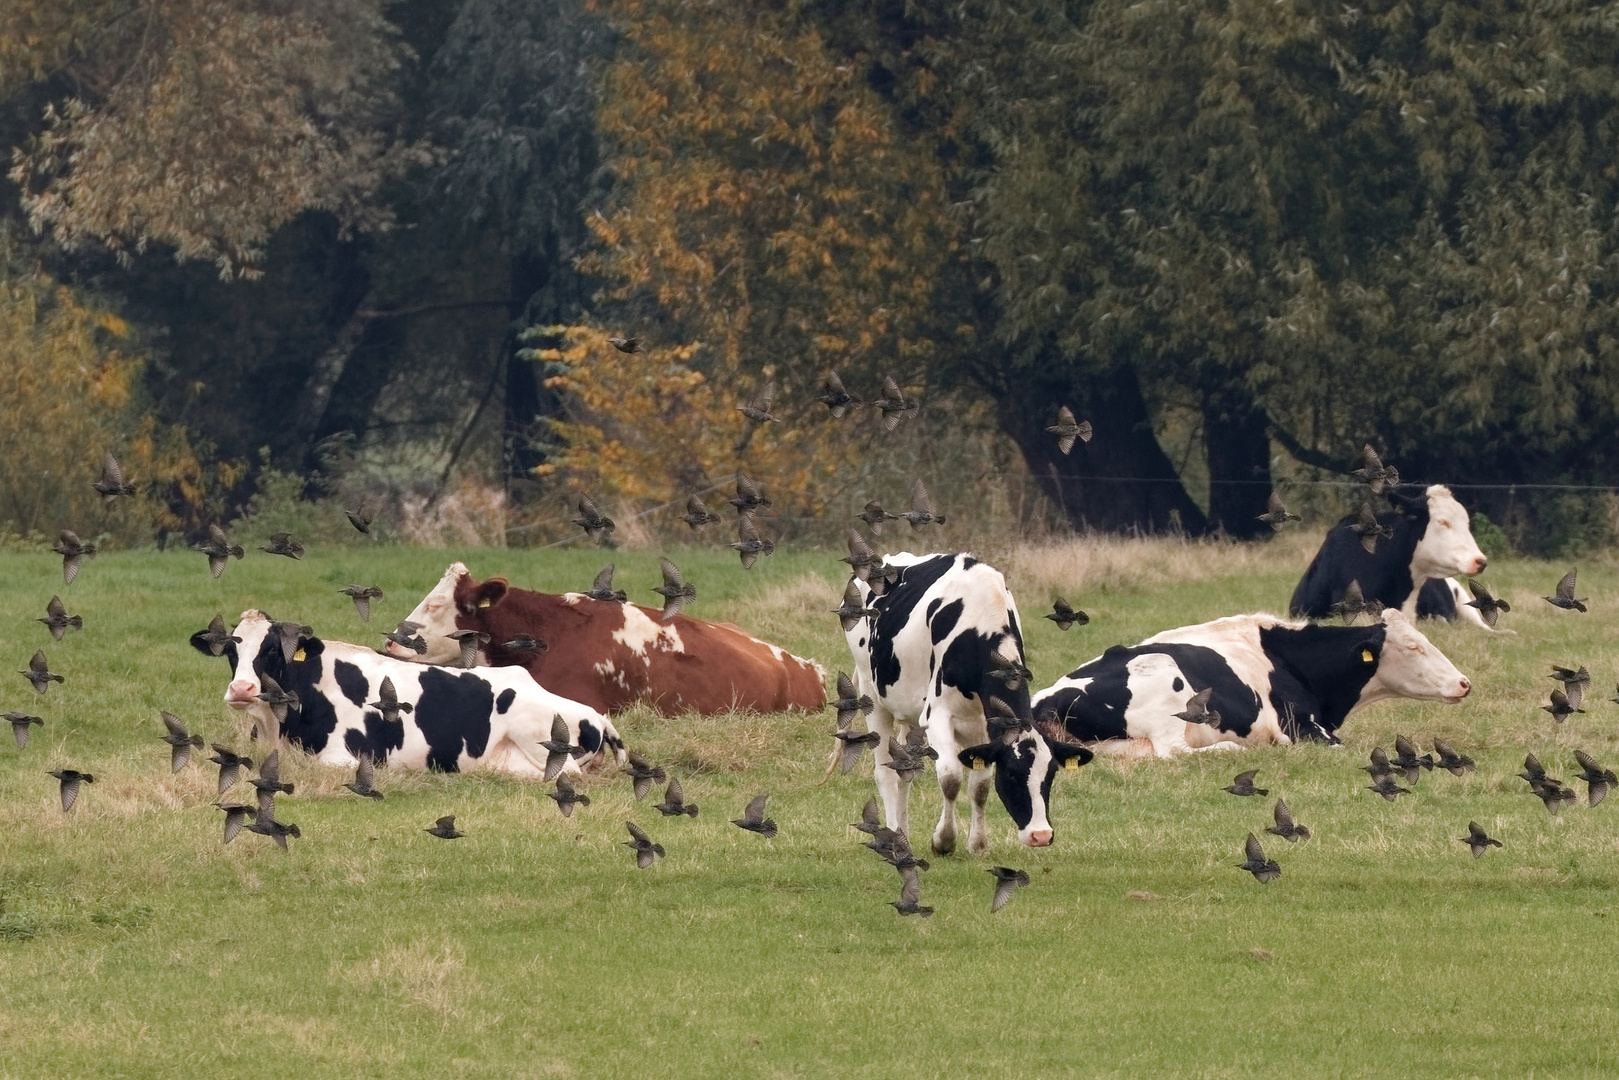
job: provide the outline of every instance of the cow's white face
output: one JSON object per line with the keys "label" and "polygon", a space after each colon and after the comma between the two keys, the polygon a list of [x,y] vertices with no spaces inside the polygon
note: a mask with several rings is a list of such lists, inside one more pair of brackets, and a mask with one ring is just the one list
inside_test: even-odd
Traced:
{"label": "cow's white face", "polygon": [[405,619],[421,626],[418,633],[426,643],[426,652],[418,654],[391,641],[387,642],[387,652],[392,657],[426,664],[443,665],[459,661],[460,644],[448,636],[457,629],[456,589],[461,580],[471,576],[465,564],[455,562],[450,565],[439,582]]}
{"label": "cow's white face", "polygon": [[1457,703],[1470,694],[1471,682],[1398,610],[1386,609],[1382,616],[1386,637],[1379,657],[1367,659],[1378,664],[1376,673],[1362,692],[1362,701],[1393,697]]}
{"label": "cow's white face", "polygon": [[1412,555],[1413,579],[1418,586],[1424,578],[1446,578],[1454,575],[1475,576],[1485,570],[1487,561],[1471,532],[1469,515],[1448,489],[1440,484],[1427,488],[1426,495],[1429,521]]}
{"label": "cow's white face", "polygon": [[257,700],[262,688],[261,680],[255,668],[255,662],[269,635],[272,624],[268,617],[254,608],[244,612],[232,634],[242,640],[233,646],[234,658],[233,678],[226,691],[223,701],[233,709],[261,713],[264,720],[272,715],[269,706]]}

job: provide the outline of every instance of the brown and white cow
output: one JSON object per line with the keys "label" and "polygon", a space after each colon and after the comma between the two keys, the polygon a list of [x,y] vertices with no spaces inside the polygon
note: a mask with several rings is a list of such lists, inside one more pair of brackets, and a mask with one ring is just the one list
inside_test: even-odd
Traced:
{"label": "brown and white cow", "polygon": [[[390,642],[392,655],[433,665],[457,661],[461,646],[447,635],[460,628],[490,634],[479,661],[495,666],[523,665],[546,690],[605,712],[617,712],[643,701],[667,716],[691,710],[706,714],[742,709],[762,712],[822,709],[826,700],[823,668],[728,625],[677,615],[665,623],[657,610],[624,602],[595,600],[579,593],[549,594],[513,588],[501,577],[475,582],[464,563],[451,564],[439,583],[407,618],[418,625],[427,650],[419,655]],[[536,655],[512,650],[503,644],[525,635],[542,640],[549,647]]]}

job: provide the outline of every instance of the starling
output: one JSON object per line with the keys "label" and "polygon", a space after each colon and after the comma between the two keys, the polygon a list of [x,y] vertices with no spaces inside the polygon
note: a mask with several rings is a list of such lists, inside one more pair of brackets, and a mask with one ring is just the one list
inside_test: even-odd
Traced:
{"label": "starling", "polygon": [[389,676],[384,676],[378,690],[378,701],[367,703],[366,707],[377,710],[388,725],[396,724],[400,713],[412,713],[413,705],[407,702],[401,702],[398,698],[396,689]]}
{"label": "starling", "polygon": [[200,735],[192,735],[178,717],[171,713],[163,711],[159,714],[168,733],[160,738],[171,746],[171,772],[179,772],[189,763],[192,749],[204,747],[205,741]]}
{"label": "starling", "polygon": [[549,646],[546,641],[532,637],[531,635],[523,634],[503,643],[501,647],[515,652],[533,655],[537,655],[548,650]]}
{"label": "starling", "polygon": [[1382,494],[1385,489],[1398,485],[1400,480],[1398,471],[1393,467],[1384,465],[1375,451],[1370,445],[1363,445],[1363,463],[1361,468],[1354,470],[1352,474],[1368,485],[1373,495]]}
{"label": "starling", "polygon": [[302,834],[296,824],[284,824],[275,820],[273,814],[273,807],[268,807],[261,801],[253,821],[247,827],[250,832],[271,837],[284,853],[288,851],[287,837],[299,838]]}
{"label": "starling", "polygon": [[225,813],[223,836],[223,843],[228,844],[235,839],[243,826],[247,822],[252,811],[251,807],[238,803],[225,803],[215,802],[215,806]]}
{"label": "starling", "polygon": [[625,842],[624,846],[630,847],[635,853],[638,869],[645,869],[652,865],[656,857],[663,857],[666,853],[662,846],[651,841],[650,837],[638,826],[633,822],[626,822],[626,828],[632,837],[631,841]]}
{"label": "starling", "polygon": [[875,835],[883,826],[875,798],[869,798],[863,808],[861,821],[852,825],[856,829],[869,835]]}
{"label": "starling", "polygon": [[357,759],[355,779],[351,782],[344,784],[345,788],[357,795],[374,800],[383,800],[384,794],[375,788],[376,765],[370,754],[361,754]]}
{"label": "starling", "polygon": [[890,432],[894,431],[902,419],[919,411],[920,404],[917,399],[907,397],[892,376],[885,374],[882,378],[883,395],[873,403],[878,410],[884,430]]}
{"label": "starling", "polygon": [[216,615],[206,630],[193,635],[193,641],[204,643],[213,656],[222,656],[227,643],[241,644],[241,639],[230,633],[221,617]]}
{"label": "starling", "polygon": [[1286,523],[1302,521],[1300,516],[1289,511],[1277,493],[1273,491],[1268,496],[1267,512],[1257,516],[1257,520],[1264,522],[1270,525],[1275,532],[1280,532]]}
{"label": "starling", "polygon": [[239,779],[242,770],[254,766],[251,758],[239,755],[221,744],[211,744],[214,755],[209,759],[219,766],[218,791],[221,795]]}
{"label": "starling", "polygon": [[699,814],[698,805],[684,801],[683,790],[677,778],[671,778],[668,783],[663,802],[653,806],[664,816],[678,816],[683,815],[695,817]]}
{"label": "starling", "polygon": [[1475,858],[1482,857],[1491,846],[1499,848],[1503,846],[1501,842],[1488,836],[1484,829],[1475,821],[1469,821],[1468,825],[1469,835],[1458,840],[1468,844]]}
{"label": "starling", "polygon": [[740,818],[732,819],[732,823],[745,830],[757,833],[767,838],[774,837],[778,830],[776,822],[764,816],[766,803],[769,797],[768,792],[757,796],[749,802]]}
{"label": "starling", "polygon": [[878,613],[874,608],[867,607],[854,580],[852,578],[846,585],[841,606],[832,611],[839,616],[841,627],[845,633],[849,632],[863,620],[876,618]]}
{"label": "starling", "polygon": [[564,818],[570,818],[575,805],[584,806],[590,805],[589,797],[577,793],[570,779],[566,776],[557,776],[556,785],[554,792],[547,793],[547,797],[553,799],[557,804]]}
{"label": "starling", "polygon": [[863,581],[869,580],[873,567],[879,564],[881,560],[857,530],[849,529],[847,541],[849,555],[841,559],[850,566],[855,576]]}
{"label": "starling", "polygon": [[1577,710],[1583,702],[1583,696],[1591,682],[1591,674],[1583,664],[1578,670],[1554,665],[1550,677],[1562,683],[1569,704]]}
{"label": "starling", "polygon": [[29,662],[27,669],[20,672],[31,683],[38,694],[45,694],[51,682],[61,683],[65,681],[62,675],[51,672],[48,667],[48,662],[43,650],[36,650]]}
{"label": "starling", "polygon": [[1358,580],[1352,580],[1346,588],[1343,597],[1331,607],[1331,613],[1339,615],[1347,625],[1360,615],[1367,615],[1375,619],[1381,614],[1382,603],[1376,599],[1367,600],[1364,596]]}
{"label": "starling", "polygon": [[1394,768],[1389,759],[1386,752],[1379,746],[1375,746],[1370,753],[1370,765],[1358,767],[1363,771],[1367,772],[1372,779],[1376,780],[1393,774]]}
{"label": "starling", "polygon": [[362,534],[369,534],[373,516],[365,513],[361,510],[351,510],[345,509],[345,516],[353,527]]}
{"label": "starling", "polygon": [[1417,755],[1415,745],[1404,735],[1397,735],[1395,741],[1396,755],[1391,762],[1396,769],[1403,771],[1407,783],[1415,785],[1421,777],[1422,770],[1426,769],[1431,771],[1436,765],[1431,754]]}
{"label": "starling", "polygon": [[619,337],[608,337],[607,342],[614,348],[622,353],[631,354],[644,353],[646,350],[642,339],[637,337]]}
{"label": "starling", "polygon": [[909,522],[914,530],[923,525],[932,524],[944,525],[947,521],[944,515],[936,514],[931,498],[922,480],[918,477],[913,487],[912,501],[910,510],[897,516]]}
{"label": "starling", "polygon": [[1220,712],[1207,708],[1214,689],[1212,686],[1198,692],[1188,699],[1183,710],[1172,715],[1186,723],[1204,724],[1217,729],[1221,721]]}
{"label": "starling", "polygon": [[890,864],[903,872],[907,870],[929,870],[929,864],[926,860],[916,857],[903,831],[883,829],[872,835],[874,839],[865,845]]}
{"label": "starling", "polygon": [[780,423],[780,419],[771,413],[777,389],[775,381],[770,379],[755,396],[737,408],[750,423],[754,427],[770,422]]}
{"label": "starling", "polygon": [[11,723],[15,741],[19,750],[25,749],[29,739],[31,725],[43,726],[44,722],[41,717],[14,710],[3,713],[3,718]]}
{"label": "starling", "polygon": [[1008,637],[1002,639],[992,657],[998,666],[986,672],[986,677],[999,681],[1010,691],[1015,691],[1032,678],[1032,673],[1023,663],[1018,653],[1015,641]]}
{"label": "starling", "polygon": [[685,602],[696,599],[697,593],[695,585],[686,583],[679,568],[666,558],[660,557],[660,566],[664,584],[652,590],[665,598],[661,615],[662,621],[668,621],[681,612]]}
{"label": "starling", "polygon": [[1474,598],[1465,605],[1475,608],[1486,625],[1492,629],[1496,626],[1500,613],[1510,613],[1511,607],[1507,601],[1493,597],[1487,587],[1475,579],[1468,579],[1468,586]]}
{"label": "starling", "polygon": [[901,916],[915,915],[926,917],[933,915],[934,908],[920,904],[920,877],[915,867],[908,867],[900,870],[902,882],[902,889],[899,899],[890,903]]}
{"label": "starling", "polygon": [[859,735],[840,730],[834,733],[834,738],[839,742],[833,753],[832,761],[829,765],[828,776],[834,765],[841,773],[848,774],[858,762],[863,751],[868,747],[875,748],[880,741],[879,733],[871,731]]}
{"label": "starling", "polygon": [[1362,546],[1368,553],[1375,554],[1378,538],[1392,538],[1393,534],[1392,526],[1381,524],[1377,519],[1370,502],[1363,502],[1358,512],[1356,522],[1349,525],[1348,529],[1358,535]]}
{"label": "starling", "polygon": [[679,519],[686,523],[695,531],[699,531],[707,525],[720,522],[720,516],[709,511],[701,499],[697,495],[693,495],[688,498],[686,505],[686,513]]}
{"label": "starling", "polygon": [[1586,752],[1576,749],[1574,755],[1582,770],[1578,778],[1588,783],[1588,802],[1591,807],[1595,807],[1601,803],[1610,789],[1619,785],[1619,779],[1613,771],[1605,769]]}
{"label": "starling", "polygon": [[225,570],[229,557],[234,557],[239,560],[245,556],[245,549],[240,545],[230,543],[228,532],[216,524],[209,524],[209,539],[197,549],[208,557],[209,570],[213,578],[218,579]]}
{"label": "starling", "polygon": [[425,653],[426,649],[425,639],[416,634],[423,626],[409,620],[403,620],[398,625],[395,630],[384,635],[385,639],[420,654]]}
{"label": "starling", "polygon": [[738,552],[743,569],[751,569],[760,555],[769,556],[776,550],[774,541],[760,537],[751,514],[741,514],[738,521],[738,540],[728,545],[734,550]]}
{"label": "starling", "polygon": [[578,515],[571,522],[582,528],[589,539],[594,543],[600,544],[610,538],[616,526],[613,520],[601,513],[592,500],[585,496],[580,496],[577,503]]}
{"label": "starling", "polygon": [[919,727],[911,727],[904,743],[891,737],[888,742],[889,760],[881,764],[888,768],[907,781],[924,770],[926,758],[930,755],[936,759],[938,753],[927,745],[925,732]]}
{"label": "starling", "polygon": [[300,654],[300,647],[302,640],[313,635],[312,627],[289,621],[277,621],[270,624],[270,633],[278,638],[284,661],[288,664],[303,660]]}
{"label": "starling", "polygon": [[478,654],[480,649],[488,644],[492,637],[488,633],[467,629],[458,629],[447,634],[446,637],[456,641],[460,649],[458,661],[461,668],[469,669],[477,666]]}
{"label": "starling", "polygon": [[749,514],[758,509],[772,507],[773,503],[762,486],[757,484],[740,471],[736,474],[735,483],[737,493],[736,497],[727,501],[741,514]]}
{"label": "starling", "polygon": [[1238,868],[1253,874],[1256,880],[1263,884],[1274,880],[1282,874],[1281,866],[1273,860],[1268,859],[1258,838],[1250,832],[1245,841],[1245,862],[1237,864]]}
{"label": "starling", "polygon": [[47,605],[47,616],[36,620],[47,627],[54,640],[61,641],[68,629],[83,630],[83,617],[76,615],[69,616],[59,596],[53,596]]}
{"label": "starling", "polygon": [[1307,827],[1296,824],[1288,807],[1282,799],[1278,799],[1273,809],[1274,826],[1268,827],[1266,831],[1292,842],[1307,840],[1312,833]]}
{"label": "starling", "polygon": [[589,591],[583,594],[589,598],[605,602],[626,602],[627,594],[622,590],[615,591],[612,586],[615,569],[615,564],[609,563],[598,572]]}
{"label": "starling", "polygon": [[463,837],[464,833],[455,828],[455,816],[447,815],[438,818],[433,826],[424,830],[431,835],[442,839],[451,840]]}
{"label": "starling", "polygon": [[95,782],[93,775],[70,769],[49,771],[49,775],[58,779],[60,784],[60,800],[64,813],[72,809],[79,795],[81,785]]}
{"label": "starling", "polygon": [[1533,753],[1529,753],[1525,758],[1523,771],[1517,775],[1530,784],[1532,788],[1547,781],[1548,777],[1544,768]]}
{"label": "starling", "polygon": [[1372,790],[1382,796],[1386,801],[1394,802],[1400,794],[1410,794],[1412,789],[1400,786],[1391,773],[1376,776],[1373,783],[1368,785],[1368,789]]}
{"label": "starling", "polygon": [[841,379],[836,372],[827,372],[823,385],[823,392],[816,399],[826,405],[835,419],[842,419],[848,410],[861,408],[864,403],[848,393]]}
{"label": "starling", "polygon": [[1437,768],[1445,769],[1454,775],[1459,776],[1476,768],[1475,762],[1468,756],[1459,754],[1441,739],[1433,739],[1434,753],[1438,755],[1438,759],[1435,764]]}
{"label": "starling", "polygon": [[1584,709],[1576,708],[1563,691],[1554,689],[1550,694],[1550,704],[1540,708],[1550,714],[1559,723],[1564,722],[1569,714],[1584,713]]}
{"label": "starling", "polygon": [[847,729],[857,712],[866,714],[868,718],[874,708],[874,703],[868,695],[858,695],[858,690],[853,680],[846,674],[840,671],[836,679],[837,698],[831,703],[837,714],[837,723],[839,731]]}
{"label": "starling", "polygon": [[545,780],[549,781],[557,778],[569,760],[585,756],[587,752],[583,747],[573,744],[565,720],[559,715],[554,715],[551,731],[550,739],[540,744],[547,752],[543,775]]}
{"label": "starling", "polygon": [[995,877],[996,881],[991,904],[991,913],[998,912],[1011,898],[1014,891],[1030,884],[1027,872],[1001,866],[990,867],[986,872]]}
{"label": "starling", "polygon": [[272,712],[278,724],[285,722],[289,709],[301,709],[301,703],[296,692],[284,690],[272,677],[264,674],[261,678],[261,693],[256,696],[258,700],[270,706]]}
{"label": "starling", "polygon": [[1235,776],[1231,784],[1222,789],[1236,796],[1263,796],[1268,795],[1268,789],[1254,787],[1253,781],[1259,770],[1255,769],[1246,771]]}
{"label": "starling", "polygon": [[273,750],[261,763],[258,777],[249,779],[250,785],[254,787],[261,797],[269,795],[273,807],[273,798],[276,793],[293,794],[294,784],[280,780],[279,761],[279,750]]}
{"label": "starling", "polygon": [[276,533],[271,535],[267,543],[260,546],[260,550],[270,554],[284,556],[294,559],[302,559],[305,552],[303,545],[293,539],[290,533]]}
{"label": "starling", "polygon": [[104,455],[101,477],[93,485],[94,489],[102,495],[104,502],[110,504],[120,497],[133,497],[136,493],[135,487],[125,482],[120,465],[114,456],[109,452]]}
{"label": "starling", "polygon": [[628,763],[627,774],[632,779],[634,795],[637,801],[644,798],[654,783],[662,783],[667,777],[664,769],[653,765],[638,753],[632,751],[627,754]]}
{"label": "starling", "polygon": [[85,559],[92,558],[98,553],[94,544],[84,544],[73,530],[62,530],[52,550],[62,555],[64,584],[71,585],[76,578]]}
{"label": "starling", "polygon": [[1554,596],[1543,597],[1552,605],[1565,610],[1577,610],[1583,613],[1587,611],[1586,602],[1589,598],[1574,598],[1574,592],[1576,587],[1577,569],[1571,569],[1559,580]]}
{"label": "starling", "polygon": [[353,603],[357,614],[362,621],[369,621],[372,599],[379,600],[383,598],[383,590],[376,586],[364,586],[352,584],[338,591],[350,598]]}
{"label": "starling", "polygon": [[882,535],[883,522],[891,520],[899,520],[899,516],[886,512],[879,501],[871,500],[865,506],[862,512],[855,516],[866,523],[874,535]]}
{"label": "starling", "polygon": [[1065,631],[1074,625],[1087,625],[1090,620],[1088,614],[1083,611],[1075,609],[1063,598],[1059,596],[1053,599],[1053,611],[1043,617],[1057,624],[1059,629]]}
{"label": "starling", "polygon": [[1046,432],[1057,436],[1058,448],[1063,455],[1068,455],[1072,450],[1076,440],[1088,443],[1092,436],[1092,427],[1089,421],[1077,422],[1071,409],[1065,405],[1060,407],[1056,423],[1046,427]]}
{"label": "starling", "polygon": [[1578,802],[1577,793],[1571,788],[1564,787],[1559,781],[1547,780],[1534,787],[1532,792],[1542,800],[1547,809],[1553,816],[1557,816],[1563,802],[1571,804]]}

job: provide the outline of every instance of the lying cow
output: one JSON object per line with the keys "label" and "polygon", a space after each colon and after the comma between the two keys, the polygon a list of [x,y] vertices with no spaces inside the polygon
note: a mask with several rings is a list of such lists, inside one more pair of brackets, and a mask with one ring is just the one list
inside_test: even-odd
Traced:
{"label": "lying cow", "polygon": [[[489,634],[479,660],[500,667],[519,664],[550,691],[604,712],[618,712],[644,700],[666,716],[692,710],[707,714],[739,709],[767,712],[797,709],[816,712],[825,706],[824,672],[817,663],[796,657],[733,626],[677,615],[665,623],[656,610],[624,602],[595,600],[577,592],[555,595],[512,588],[502,577],[477,582],[458,561],[407,618],[418,625],[427,650],[419,655],[392,642],[388,648],[395,657],[430,664],[449,664],[460,658],[460,644],[448,636],[460,628]],[[525,635],[545,642],[543,652],[520,652],[505,645]]]}
{"label": "lying cow", "polygon": [[[560,715],[567,725],[570,742],[598,758],[610,750],[622,761],[625,747],[612,723],[597,711],[544,690],[522,668],[451,670],[407,664],[360,646],[304,635],[289,662],[270,620],[258,610],[248,610],[232,633],[241,644],[227,643],[225,653],[235,674],[225,694],[225,703],[252,716],[263,730],[273,730],[269,706],[258,700],[266,676],[299,699],[278,727],[285,740],[331,765],[353,765],[360,755],[389,765],[452,772],[485,767],[534,777],[542,775],[554,718]],[[369,704],[377,701],[383,678],[391,679],[399,701],[413,707],[391,722]],[[191,643],[210,655],[209,644],[195,636]],[[563,770],[578,773],[580,764],[571,757]]]}
{"label": "lying cow", "polygon": [[[992,673],[1022,661],[1022,640],[1015,603],[1000,572],[968,555],[886,555],[887,566],[900,569],[898,579],[879,597],[863,582],[856,582],[867,605],[878,613],[873,621],[860,620],[846,634],[860,691],[876,703],[867,723],[879,735],[875,774],[889,828],[906,830],[909,780],[887,766],[896,737],[902,745],[910,728],[921,726],[937,755],[936,770],[945,805],[931,842],[935,853],[953,851],[957,829],[956,802],[966,769],[972,806],[968,848],[976,854],[988,849],[985,809],[993,766],[994,787],[1018,829],[1018,840],[1031,846],[1048,846],[1054,837],[1047,813],[1052,780],[1059,767],[1084,764],[1093,755],[1080,747],[1047,740],[1032,728],[1027,680],[1018,680],[1014,689]],[[986,697],[999,697],[1022,723],[992,740],[985,720]]]}
{"label": "lying cow", "polygon": [[[1160,758],[1182,751],[1286,743],[1307,739],[1337,742],[1336,732],[1349,714],[1374,702],[1396,697],[1456,704],[1470,692],[1470,681],[1399,611],[1386,608],[1378,625],[1334,626],[1285,621],[1271,614],[1240,615],[1167,631],[1134,646],[1115,646],[1036,695],[1031,706],[1037,717],[1053,711],[1077,742],[1128,753],[1127,740],[1147,740]],[[1206,708],[1220,717],[1215,724],[1191,723],[1176,717],[1195,694],[1213,688]]]}
{"label": "lying cow", "polygon": [[1445,486],[1433,485],[1424,490],[1412,487],[1389,491],[1388,497],[1396,509],[1377,514],[1378,521],[1393,528],[1393,537],[1378,540],[1375,553],[1368,553],[1348,526],[1356,520],[1353,516],[1342,519],[1330,531],[1292,596],[1290,611],[1294,616],[1321,618],[1329,616],[1351,581],[1358,581],[1365,599],[1402,610],[1409,617],[1437,617],[1484,626],[1478,610],[1465,605],[1469,595],[1453,576],[1482,574],[1488,562],[1471,533],[1468,513]]}

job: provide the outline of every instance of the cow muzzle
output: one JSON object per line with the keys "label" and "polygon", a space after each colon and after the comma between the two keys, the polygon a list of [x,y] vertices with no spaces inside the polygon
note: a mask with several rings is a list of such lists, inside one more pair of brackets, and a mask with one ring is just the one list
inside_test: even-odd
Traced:
{"label": "cow muzzle", "polygon": [[1458,703],[1470,694],[1471,684],[1467,678],[1461,676],[1455,685],[1454,692],[1445,697],[1445,702],[1453,704]]}
{"label": "cow muzzle", "polygon": [[1053,831],[1048,829],[1030,831],[1024,841],[1029,847],[1043,847],[1050,846],[1053,840]]}
{"label": "cow muzzle", "polygon": [[1484,572],[1488,564],[1488,558],[1481,554],[1471,563],[1471,569],[1466,571],[1466,576],[1476,576]]}
{"label": "cow muzzle", "polygon": [[259,689],[256,683],[246,680],[234,680],[228,687],[224,699],[227,705],[235,709],[244,709],[256,703]]}

